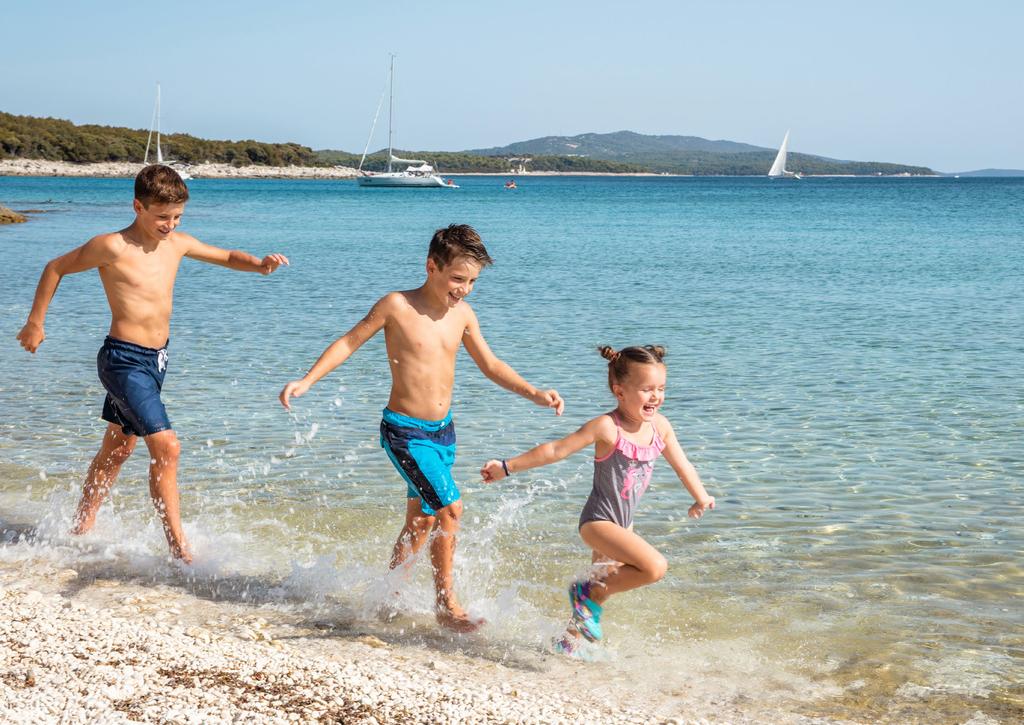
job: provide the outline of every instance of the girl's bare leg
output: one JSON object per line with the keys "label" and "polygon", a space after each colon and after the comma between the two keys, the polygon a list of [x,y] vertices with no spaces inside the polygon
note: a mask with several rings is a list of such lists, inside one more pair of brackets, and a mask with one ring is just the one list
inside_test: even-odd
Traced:
{"label": "girl's bare leg", "polygon": [[605,602],[611,595],[657,582],[664,576],[667,570],[667,562],[662,555],[642,538],[631,530],[606,521],[594,521],[584,525],[580,531],[581,538],[598,554],[619,564],[618,566],[609,566],[604,574],[591,580],[590,598],[598,604]]}

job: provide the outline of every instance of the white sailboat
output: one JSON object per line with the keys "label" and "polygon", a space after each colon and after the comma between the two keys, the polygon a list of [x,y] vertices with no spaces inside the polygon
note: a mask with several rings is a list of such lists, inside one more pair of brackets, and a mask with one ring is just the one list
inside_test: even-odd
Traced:
{"label": "white sailboat", "polygon": [[[375,127],[383,97],[378,107],[367,143],[358,168],[361,174],[357,179],[358,185],[366,187],[450,188],[459,188],[452,180],[445,181],[430,164],[423,160],[398,158],[393,153],[393,105],[394,57],[393,53],[390,60],[388,89],[389,103],[388,157],[386,172],[371,172],[362,170]],[[407,164],[406,169],[399,171],[394,170],[395,164]]]}
{"label": "white sailboat", "polygon": [[157,82],[157,91],[155,105],[146,147],[143,164],[149,164],[149,155],[152,139],[155,132],[156,140],[155,152],[156,156],[155,164],[165,164],[174,168],[182,179],[192,179],[193,177],[189,174],[185,165],[175,161],[165,161],[163,156],[161,147],[160,116],[161,95],[160,84]]}
{"label": "white sailboat", "polygon": [[785,167],[787,158],[789,135],[790,131],[787,130],[776,157],[768,173],[768,178],[790,178],[799,179],[803,177],[800,174],[795,172],[787,171]]}

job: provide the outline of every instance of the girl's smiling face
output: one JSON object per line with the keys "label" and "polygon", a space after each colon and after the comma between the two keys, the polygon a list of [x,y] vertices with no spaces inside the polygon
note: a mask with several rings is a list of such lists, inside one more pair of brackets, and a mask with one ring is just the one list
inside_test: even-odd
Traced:
{"label": "girl's smiling face", "polygon": [[623,416],[631,420],[646,422],[651,422],[664,401],[667,373],[665,365],[660,363],[641,364],[631,363],[627,378],[613,384],[612,389],[618,401],[618,409]]}

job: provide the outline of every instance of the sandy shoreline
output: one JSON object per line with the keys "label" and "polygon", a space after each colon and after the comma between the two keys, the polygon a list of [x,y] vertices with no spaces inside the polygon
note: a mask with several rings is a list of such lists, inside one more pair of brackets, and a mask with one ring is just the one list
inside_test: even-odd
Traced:
{"label": "sandy shoreline", "polygon": [[817,723],[825,721],[784,713],[763,713],[755,704],[708,700],[686,694],[670,703],[644,700],[631,683],[588,677],[592,664],[569,662],[553,654],[531,663],[476,655],[461,648],[458,636],[433,631],[416,645],[398,635],[405,629],[375,630],[356,621],[306,622],[287,627],[266,621],[259,606],[224,603],[220,594],[192,595],[179,586],[125,579],[111,569],[85,562],[77,569],[61,568],[37,558],[0,562],[0,719],[4,722],[150,722],[179,723],[243,722],[448,723],[633,723],[760,722]]}

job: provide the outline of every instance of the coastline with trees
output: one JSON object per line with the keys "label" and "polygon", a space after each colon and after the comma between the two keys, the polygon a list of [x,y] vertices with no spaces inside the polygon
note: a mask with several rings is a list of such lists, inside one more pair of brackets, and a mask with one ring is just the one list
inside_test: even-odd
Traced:
{"label": "coastline with trees", "polygon": [[[647,136],[630,132],[606,134],[585,134],[575,137],[549,137],[488,149],[469,151],[433,151],[395,149],[396,155],[427,159],[445,174],[596,174],[726,176],[765,176],[774,156],[774,150],[726,141],[714,141],[682,136]],[[16,115],[0,112],[0,175],[132,176],[141,168],[149,130],[95,125],[77,125],[67,120]],[[163,134],[163,141],[168,157],[190,166],[193,177],[354,178],[361,155],[338,150],[314,150],[301,144],[201,139],[187,134]],[[804,175],[917,176],[937,175],[931,168],[883,162],[844,161],[790,152],[789,165]],[[386,150],[367,155],[363,169],[379,172],[386,166]],[[574,139],[583,139],[588,145],[569,143]]]}

